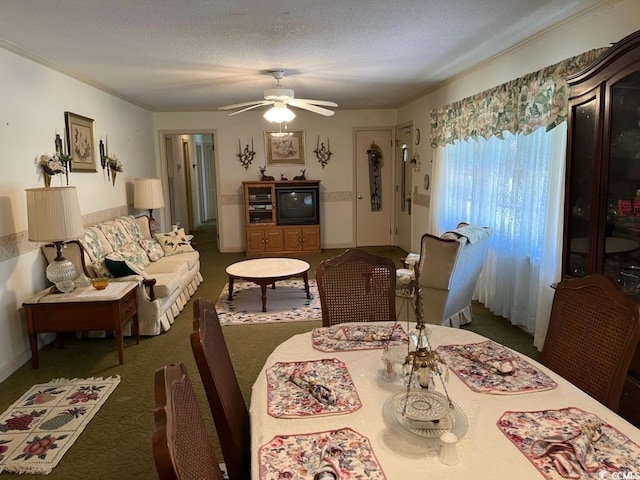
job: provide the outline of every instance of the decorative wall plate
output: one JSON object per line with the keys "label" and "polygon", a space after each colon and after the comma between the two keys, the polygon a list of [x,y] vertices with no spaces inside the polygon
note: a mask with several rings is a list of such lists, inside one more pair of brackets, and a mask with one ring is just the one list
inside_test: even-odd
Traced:
{"label": "decorative wall plate", "polygon": [[414,131],[415,145],[419,145],[420,141],[420,131],[417,127]]}

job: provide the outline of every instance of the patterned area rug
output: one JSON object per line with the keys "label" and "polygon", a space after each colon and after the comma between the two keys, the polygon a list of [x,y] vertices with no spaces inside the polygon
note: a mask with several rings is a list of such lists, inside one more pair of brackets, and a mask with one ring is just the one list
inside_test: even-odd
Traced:
{"label": "patterned area rug", "polygon": [[315,280],[309,280],[311,299],[307,299],[303,280],[292,279],[276,282],[276,288],[267,287],[267,300],[266,304],[267,312],[262,312],[261,291],[259,286],[250,282],[238,281],[234,282],[233,301],[228,301],[228,283],[223,289],[216,304],[216,308],[221,324],[225,325],[276,322],[291,322],[321,320],[321,310],[318,292]]}
{"label": "patterned area rug", "polygon": [[6,472],[36,474],[47,474],[51,472],[120,382],[120,376],[103,379],[99,378],[83,379],[57,379],[47,383],[34,385],[0,416],[0,472]]}

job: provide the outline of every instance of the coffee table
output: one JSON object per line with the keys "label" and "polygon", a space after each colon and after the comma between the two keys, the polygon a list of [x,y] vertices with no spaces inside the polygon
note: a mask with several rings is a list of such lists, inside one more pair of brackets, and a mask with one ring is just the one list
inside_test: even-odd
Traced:
{"label": "coffee table", "polygon": [[308,272],[310,265],[306,262],[301,260],[288,258],[259,258],[237,262],[227,267],[226,272],[229,278],[228,299],[230,302],[233,298],[233,288],[235,279],[241,279],[255,283],[261,287],[262,303],[262,311],[266,313],[266,289],[267,285],[271,285],[275,290],[275,282],[294,277],[303,277],[307,299],[311,298],[309,289],[308,276]]}

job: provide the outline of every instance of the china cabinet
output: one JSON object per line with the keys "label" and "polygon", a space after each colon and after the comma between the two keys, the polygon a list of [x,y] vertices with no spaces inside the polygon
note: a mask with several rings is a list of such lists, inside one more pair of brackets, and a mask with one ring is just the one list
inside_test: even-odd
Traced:
{"label": "china cabinet", "polygon": [[[568,81],[571,88],[568,117],[567,165],[565,186],[564,227],[562,270],[563,276],[580,277],[593,273],[603,273],[618,283],[622,289],[640,300],[640,30],[617,42],[587,69],[570,77]],[[631,366],[620,407],[620,414],[636,424],[640,424],[640,414],[637,403],[640,398],[640,363],[637,354]]]}

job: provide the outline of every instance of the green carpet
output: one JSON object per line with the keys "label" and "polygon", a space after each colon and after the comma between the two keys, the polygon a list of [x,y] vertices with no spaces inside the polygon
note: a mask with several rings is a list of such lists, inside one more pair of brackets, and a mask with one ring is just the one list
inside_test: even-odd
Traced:
{"label": "green carpet", "polygon": [[[32,370],[30,361],[0,384],[0,412],[4,410],[34,384],[61,377],[72,378],[121,376],[121,383],[62,460],[47,478],[54,479],[87,478],[96,479],[118,479],[123,478],[152,479],[157,478],[151,450],[151,438],[154,427],[153,411],[154,405],[153,379],[155,370],[163,364],[178,362],[184,363],[192,379],[203,413],[209,423],[211,438],[221,459],[209,410],[192,354],[189,340],[192,327],[192,301],[199,296],[215,300],[227,281],[224,268],[231,263],[246,259],[243,253],[221,254],[216,251],[215,240],[208,231],[193,232],[201,255],[201,270],[204,280],[195,295],[178,317],[169,331],[155,337],[143,337],[137,346],[132,338],[125,338],[124,365],[119,365],[114,338],[96,339],[77,339],[72,335],[65,335],[63,348],[56,342],[40,353],[40,369]],[[241,325],[223,327],[224,332],[245,400],[249,405],[251,388],[267,357],[275,346],[294,335],[308,331],[320,325],[320,321],[297,323]],[[532,337],[500,318],[492,315],[480,305],[474,305],[474,321],[468,328],[538,359],[537,352],[532,346]],[[339,254],[343,250],[325,250],[320,255],[304,257],[312,266],[308,278],[315,278],[315,267],[319,261]],[[372,252],[396,259],[399,265],[405,251],[391,247],[374,247]],[[20,478],[24,480],[24,475],[1,474],[0,479]]]}

